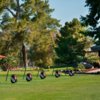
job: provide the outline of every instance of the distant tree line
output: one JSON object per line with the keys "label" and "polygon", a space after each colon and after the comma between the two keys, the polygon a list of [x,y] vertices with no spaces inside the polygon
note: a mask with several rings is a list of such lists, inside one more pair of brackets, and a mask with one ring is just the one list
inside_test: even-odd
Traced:
{"label": "distant tree line", "polygon": [[[66,22],[64,26],[59,25],[59,20],[56,19],[51,17],[51,13],[55,10],[51,8],[50,8],[48,0],[0,0],[0,54],[6,55],[9,63],[18,66],[28,66],[28,64],[41,67],[46,67],[55,65],[60,64],[76,64],[84,60],[86,56],[85,51],[89,49],[93,43],[100,44],[100,27],[98,23],[99,23],[100,15],[100,5],[99,0],[86,0],[86,4],[90,7],[89,10],[89,14],[85,17],[81,17],[82,20],[80,22],[79,20],[75,18],[71,21],[70,22]],[[14,62],[14,64],[12,63],[10,62]]]}

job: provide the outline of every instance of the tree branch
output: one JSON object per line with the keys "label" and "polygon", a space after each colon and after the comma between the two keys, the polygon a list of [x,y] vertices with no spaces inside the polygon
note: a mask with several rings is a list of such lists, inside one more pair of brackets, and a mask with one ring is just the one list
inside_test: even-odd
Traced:
{"label": "tree branch", "polygon": [[19,18],[20,8],[19,0],[16,0],[17,5],[17,9],[16,14],[17,18]]}
{"label": "tree branch", "polygon": [[16,0],[17,4],[18,9],[20,7],[19,4],[19,0]]}
{"label": "tree branch", "polygon": [[12,10],[7,7],[5,8],[11,13],[13,17],[16,17],[14,13],[12,12],[14,11],[10,11]]}

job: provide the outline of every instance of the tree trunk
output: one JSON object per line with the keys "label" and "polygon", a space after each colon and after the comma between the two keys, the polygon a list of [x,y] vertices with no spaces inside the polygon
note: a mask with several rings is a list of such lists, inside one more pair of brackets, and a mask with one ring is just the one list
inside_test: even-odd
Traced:
{"label": "tree trunk", "polygon": [[24,69],[25,67],[23,78],[24,79],[26,73],[27,61],[27,51],[25,45],[23,43],[22,48],[23,61]]}
{"label": "tree trunk", "polygon": [[9,70],[8,68],[6,76],[6,82],[8,80]]}

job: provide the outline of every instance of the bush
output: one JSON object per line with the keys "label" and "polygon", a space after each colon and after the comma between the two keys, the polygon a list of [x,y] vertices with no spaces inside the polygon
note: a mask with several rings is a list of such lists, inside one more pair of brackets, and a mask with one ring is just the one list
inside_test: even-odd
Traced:
{"label": "bush", "polygon": [[10,56],[4,59],[1,59],[0,62],[0,66],[3,71],[7,71],[7,69],[12,67],[12,66],[16,67],[17,65],[17,61],[15,57]]}

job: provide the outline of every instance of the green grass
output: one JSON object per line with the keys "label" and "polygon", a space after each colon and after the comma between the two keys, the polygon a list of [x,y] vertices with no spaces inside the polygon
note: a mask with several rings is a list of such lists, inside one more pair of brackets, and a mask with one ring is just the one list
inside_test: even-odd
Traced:
{"label": "green grass", "polygon": [[[40,78],[33,74],[33,80],[30,82],[26,82],[26,80],[22,78],[22,72],[15,72],[17,74],[18,76],[18,82],[14,84],[11,84],[10,81],[10,75],[7,82],[5,80],[5,73],[1,72],[0,73],[0,96],[1,100],[100,100],[100,76],[98,75],[76,75],[72,77],[67,76],[64,75],[59,78],[55,78],[54,76],[47,76],[46,79],[42,80]],[[11,73],[9,74],[15,73],[13,72],[9,72]]]}

